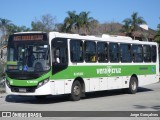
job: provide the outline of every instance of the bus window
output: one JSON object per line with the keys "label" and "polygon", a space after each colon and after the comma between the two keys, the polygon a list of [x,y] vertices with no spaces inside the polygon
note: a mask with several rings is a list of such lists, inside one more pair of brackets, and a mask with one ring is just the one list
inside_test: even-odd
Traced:
{"label": "bus window", "polygon": [[143,62],[143,54],[142,45],[132,45],[132,53],[133,57],[132,55],[133,59],[133,62]]}
{"label": "bus window", "polygon": [[119,47],[118,43],[110,43],[109,46],[109,54],[110,62],[119,62]]}
{"label": "bus window", "polygon": [[85,46],[84,44],[85,50],[85,61],[88,62],[96,62],[96,43],[92,41],[85,41]]}
{"label": "bus window", "polygon": [[132,61],[131,56],[131,45],[129,44],[120,44],[120,54],[121,62],[131,62]]}
{"label": "bus window", "polygon": [[68,67],[68,54],[67,39],[63,38],[56,38],[52,40],[52,74],[56,74],[56,73],[65,69]]}
{"label": "bus window", "polygon": [[152,53],[152,62],[156,62],[157,57],[157,53],[156,46],[154,44],[152,47],[152,51],[151,49]]}
{"label": "bus window", "polygon": [[151,49],[150,45],[144,45],[143,48],[144,62],[151,62]]}
{"label": "bus window", "polygon": [[108,48],[107,43],[103,42],[97,42],[97,48],[98,58],[98,62],[107,62],[108,60],[108,52],[106,51],[108,50],[107,46]]}
{"label": "bus window", "polygon": [[70,43],[70,51],[71,61],[74,62],[83,62],[83,42],[80,40],[71,40]]}

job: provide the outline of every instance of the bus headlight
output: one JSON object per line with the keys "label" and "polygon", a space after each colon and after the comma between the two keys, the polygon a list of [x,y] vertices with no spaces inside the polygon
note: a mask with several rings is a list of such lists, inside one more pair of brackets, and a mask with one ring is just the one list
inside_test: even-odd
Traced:
{"label": "bus headlight", "polygon": [[48,78],[44,80],[40,82],[39,81],[37,88],[41,87],[42,86],[48,82],[49,80],[49,78]]}

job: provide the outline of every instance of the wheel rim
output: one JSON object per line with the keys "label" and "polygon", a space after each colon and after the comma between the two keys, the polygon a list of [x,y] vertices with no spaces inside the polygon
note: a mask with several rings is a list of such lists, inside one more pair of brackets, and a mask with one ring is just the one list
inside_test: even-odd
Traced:
{"label": "wheel rim", "polygon": [[80,89],[78,85],[76,85],[73,89],[74,95],[77,96],[80,94]]}
{"label": "wheel rim", "polygon": [[136,90],[137,89],[137,85],[135,81],[133,81],[131,85],[132,89],[132,90]]}

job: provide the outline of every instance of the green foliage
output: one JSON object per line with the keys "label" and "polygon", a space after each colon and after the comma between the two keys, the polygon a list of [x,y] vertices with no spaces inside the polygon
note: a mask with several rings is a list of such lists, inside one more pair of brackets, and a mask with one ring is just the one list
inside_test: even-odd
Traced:
{"label": "green foliage", "polygon": [[154,38],[156,42],[158,42],[160,45],[160,24],[158,24],[157,28],[158,28],[156,32],[155,38]]}
{"label": "green foliage", "polygon": [[144,18],[140,16],[138,16],[138,14],[139,13],[135,12],[131,15],[131,18],[127,18],[123,20],[124,25],[123,25],[122,29],[124,30],[122,31],[126,33],[126,35],[131,36],[133,32],[135,32],[137,30],[138,26],[142,24],[146,24],[146,21],[142,19]]}
{"label": "green foliage", "polygon": [[78,33],[82,34],[83,31],[83,34],[87,34],[89,32],[90,24],[94,22],[92,21],[96,21],[92,18],[94,17],[89,17],[90,12],[84,12],[84,11],[78,14],[76,14],[76,11],[68,11],[67,13],[68,15],[69,16],[64,19],[64,23],[61,27],[61,31],[63,32],[72,33]]}

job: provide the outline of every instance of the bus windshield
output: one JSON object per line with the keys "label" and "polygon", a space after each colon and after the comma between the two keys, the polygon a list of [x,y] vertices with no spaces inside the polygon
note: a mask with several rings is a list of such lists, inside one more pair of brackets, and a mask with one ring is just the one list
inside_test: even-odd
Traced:
{"label": "bus windshield", "polygon": [[9,45],[8,48],[8,54],[7,71],[12,72],[10,71],[21,72],[19,71],[28,72],[32,72],[39,71],[43,72],[44,71],[48,71],[50,69],[49,52],[49,46],[47,44],[43,44],[42,42],[38,44],[38,42],[26,43],[25,44],[21,42],[16,42],[14,43]]}

